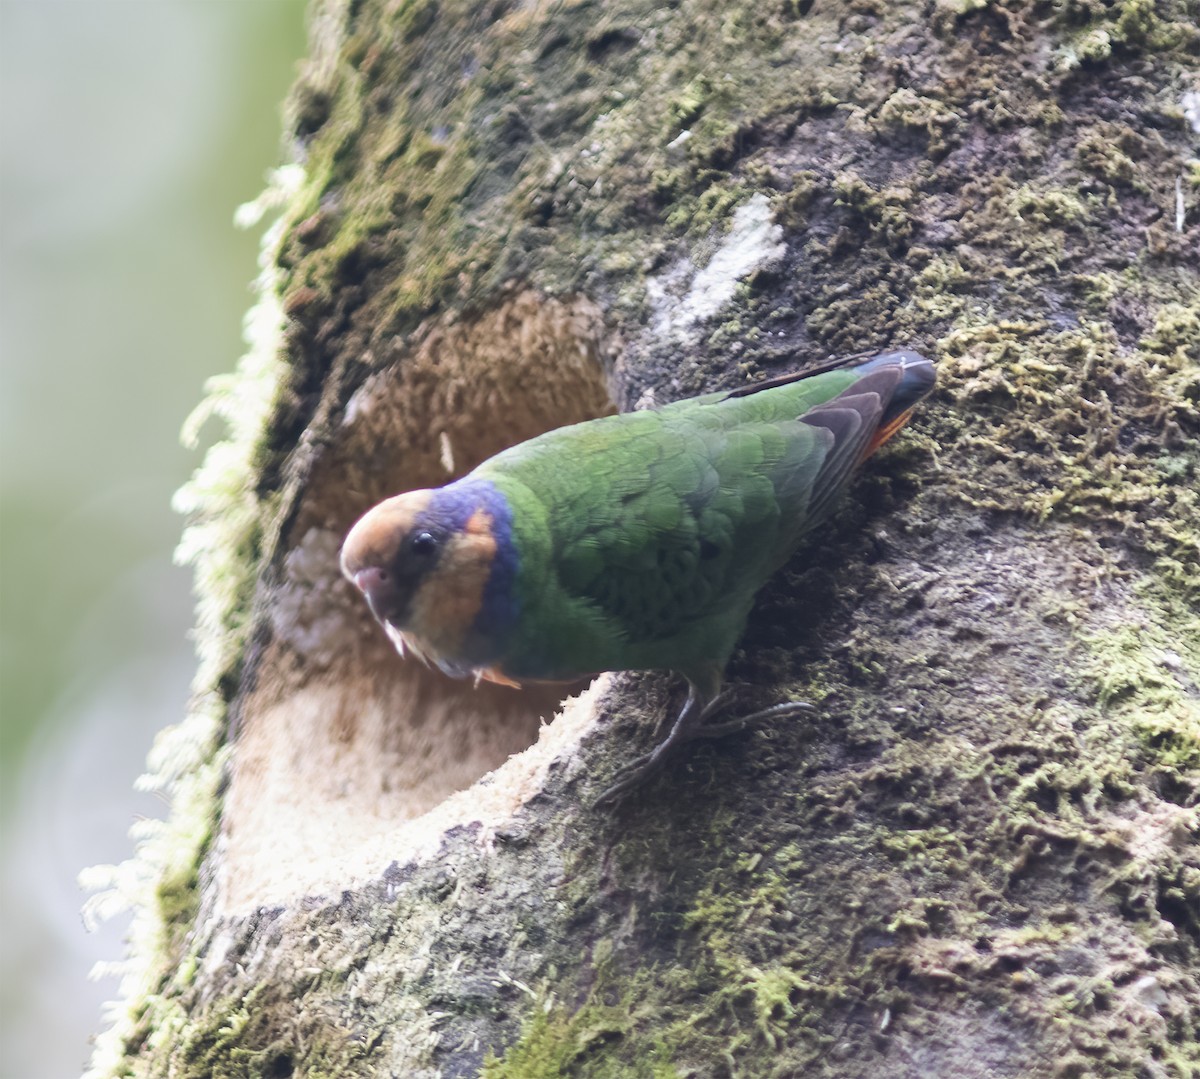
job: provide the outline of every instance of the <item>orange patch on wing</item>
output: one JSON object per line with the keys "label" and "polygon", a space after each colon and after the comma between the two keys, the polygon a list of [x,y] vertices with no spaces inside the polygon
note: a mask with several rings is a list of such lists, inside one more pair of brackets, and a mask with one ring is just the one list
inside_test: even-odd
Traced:
{"label": "orange patch on wing", "polygon": [[522,684],[507,677],[496,667],[490,668],[481,668],[476,671],[477,678],[480,680],[510,687],[516,689],[522,689]]}
{"label": "orange patch on wing", "polygon": [[913,410],[909,408],[894,418],[887,424],[877,430],[868,445],[863,457],[867,458],[895,435],[911,418]]}

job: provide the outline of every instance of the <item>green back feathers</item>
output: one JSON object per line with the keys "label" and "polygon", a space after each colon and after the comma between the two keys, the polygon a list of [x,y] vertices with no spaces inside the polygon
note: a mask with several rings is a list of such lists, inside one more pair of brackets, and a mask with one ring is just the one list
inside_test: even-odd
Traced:
{"label": "green back feathers", "polygon": [[667,667],[686,672],[698,665],[723,665],[736,642],[755,593],[826,513],[865,453],[904,372],[874,360],[867,365],[677,402],[655,411],[618,415],[549,432],[486,461],[475,474],[496,484],[513,507],[513,536],[519,554],[518,591],[524,612],[505,666],[517,677],[564,677],[596,670]]}

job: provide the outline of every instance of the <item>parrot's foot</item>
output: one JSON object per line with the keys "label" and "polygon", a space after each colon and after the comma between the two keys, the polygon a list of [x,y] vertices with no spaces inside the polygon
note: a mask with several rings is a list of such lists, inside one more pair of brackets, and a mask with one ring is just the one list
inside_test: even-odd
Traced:
{"label": "parrot's foot", "polygon": [[815,706],[805,700],[781,703],[735,719],[719,723],[704,723],[699,725],[690,732],[687,739],[714,738],[723,737],[738,733],[767,721],[805,712],[815,711]]}
{"label": "parrot's foot", "polygon": [[[805,701],[785,702],[734,719],[716,723],[705,722],[728,703],[732,693],[725,691],[701,707],[694,687],[689,687],[689,694],[683,708],[668,733],[652,752],[634,761],[618,771],[616,781],[600,795],[595,804],[597,808],[617,805],[632,791],[661,769],[678,747],[693,739],[722,737],[738,733],[766,721],[815,710],[814,705]],[[665,723],[660,723],[656,733],[660,733]]]}

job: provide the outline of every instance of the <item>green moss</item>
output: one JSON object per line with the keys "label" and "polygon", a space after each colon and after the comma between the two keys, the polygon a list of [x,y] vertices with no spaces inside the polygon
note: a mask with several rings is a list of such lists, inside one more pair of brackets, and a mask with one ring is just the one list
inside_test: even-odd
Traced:
{"label": "green moss", "polygon": [[1069,225],[1085,220],[1090,212],[1083,200],[1075,194],[1056,188],[1042,189],[1027,183],[1012,193],[1009,199],[1009,205],[1013,214],[1025,224],[1037,227]]}
{"label": "green moss", "polygon": [[1156,711],[1171,710],[1183,702],[1181,689],[1163,658],[1171,654],[1161,636],[1156,640],[1150,625],[1123,625],[1085,638],[1093,657],[1097,700],[1104,707],[1129,698],[1135,698],[1139,708]]}
{"label": "green moss", "polygon": [[1161,364],[1183,377],[1169,381],[1165,397],[1181,398],[1190,418],[1200,418],[1200,368],[1196,358],[1200,355],[1200,300],[1189,303],[1167,302],[1154,312],[1154,326],[1140,342],[1140,351],[1149,362]]}
{"label": "green moss", "polygon": [[1081,302],[1092,317],[1101,317],[1106,314],[1112,302],[1118,295],[1123,286],[1119,276],[1110,272],[1100,272],[1093,274],[1079,274],[1071,278],[1071,286]]}
{"label": "green moss", "polygon": [[1127,624],[1083,637],[1090,656],[1089,673],[1100,706],[1116,710],[1130,723],[1150,761],[1183,777],[1200,774],[1200,706],[1185,687],[1200,681],[1200,653],[1195,635],[1185,632],[1178,636],[1168,636],[1151,624]]}
{"label": "green moss", "polygon": [[538,1009],[517,1042],[500,1058],[490,1051],[483,1064],[481,1075],[486,1079],[557,1079],[567,1073],[566,1068],[577,1052],[577,1043],[570,1017],[557,1011],[552,1019],[544,1009]]}
{"label": "green moss", "polygon": [[[1056,56],[1061,69],[1070,70],[1082,64],[1096,64],[1108,61],[1113,57],[1114,49],[1121,53],[1148,51],[1157,52],[1194,48],[1200,36],[1194,17],[1187,5],[1156,4],[1153,0],[1123,0],[1115,4],[1082,3],[1063,5],[1060,16],[1066,22],[1070,33]],[[1089,20],[1082,28],[1071,25],[1082,13]]]}
{"label": "green moss", "polygon": [[353,1037],[350,1030],[318,1013],[297,1022],[290,1014],[290,1001],[274,999],[265,989],[257,986],[240,998],[213,1002],[200,1023],[193,1020],[175,1031],[174,1059],[185,1075],[202,1075],[216,1079],[260,1079],[265,1076],[300,1074],[312,1079],[333,1079],[363,1073],[376,1047]]}
{"label": "green moss", "polygon": [[[111,889],[88,903],[101,910],[119,896],[118,908],[132,906],[136,912],[130,932],[132,960],[125,968],[125,990],[131,1006],[97,1041],[91,1074],[113,1074],[131,1047],[144,1042],[168,1046],[187,1020],[176,995],[181,975],[188,981],[194,965],[184,950],[200,901],[199,870],[217,826],[218,792],[227,756],[220,747],[228,697],[222,692],[234,684],[247,634],[261,542],[277,503],[257,497],[247,480],[268,439],[267,421],[283,393],[286,369],[280,359],[283,313],[279,302],[277,257],[287,216],[269,228],[263,238],[263,271],[257,284],[259,300],[246,319],[247,350],[235,374],[213,377],[206,386],[207,398],[188,420],[183,433],[185,443],[194,444],[203,425],[214,416],[228,423],[227,436],[210,448],[200,469],[176,496],[174,508],[190,517],[176,559],[194,565],[198,600],[196,642],[199,663],[192,706],[185,720],[158,735],[140,786],[170,795],[173,809],[168,822],[147,822],[140,830],[137,852],[131,861],[103,872],[90,871],[89,886]],[[296,169],[278,170],[264,195],[241,215],[242,224],[255,224],[264,212],[292,205],[301,185]]]}
{"label": "green moss", "polygon": [[666,225],[671,229],[696,237],[708,234],[716,227],[729,221],[733,212],[751,193],[744,185],[718,180],[695,196],[682,196],[666,216]]}
{"label": "green moss", "polygon": [[[1122,0],[1115,8],[1116,20],[1115,37],[1127,46],[1153,50],[1167,51],[1182,48],[1194,47],[1200,39],[1200,30],[1194,21],[1186,18],[1174,19],[1167,14],[1164,5],[1155,4],[1155,0]],[[1186,7],[1181,14],[1187,14]]]}
{"label": "green moss", "polygon": [[920,866],[940,861],[948,871],[954,872],[956,864],[961,866],[966,862],[967,853],[960,838],[951,830],[941,826],[923,829],[910,829],[883,836],[881,840],[881,848],[893,859],[902,863],[910,863]]}
{"label": "green moss", "polygon": [[1058,61],[1061,67],[1068,70],[1078,66],[1082,63],[1094,63],[1108,59],[1112,50],[1112,35],[1108,29],[1094,26],[1078,34],[1059,50]]}
{"label": "green moss", "polygon": [[975,282],[975,276],[964,267],[958,257],[938,255],[930,259],[913,279],[913,293],[915,301],[931,320],[946,322],[957,318],[965,313],[972,305],[971,295]]}
{"label": "green moss", "polygon": [[625,1052],[614,1056],[613,1048],[623,1042],[635,1018],[624,1005],[607,1006],[589,1002],[572,1014],[559,1007],[538,1006],[518,1040],[499,1057],[489,1051],[480,1071],[481,1079],[558,1079],[570,1075],[599,1079],[675,1079],[683,1074],[671,1064],[667,1050],[661,1046],[631,1059]]}
{"label": "green moss", "polygon": [[912,236],[913,226],[910,207],[914,200],[913,188],[901,186],[876,189],[855,173],[843,172],[835,177],[833,187],[836,197],[835,205],[850,208],[865,221],[882,242],[890,247],[898,247]]}
{"label": "green moss", "polygon": [[711,85],[707,76],[701,75],[693,79],[666,102],[667,122],[667,137],[670,138],[699,118],[711,93]]}
{"label": "green moss", "polygon": [[200,863],[208,850],[208,841],[202,841],[189,851],[189,857],[181,864],[175,865],[160,878],[154,890],[163,927],[170,938],[163,949],[169,954],[177,953],[189,929],[194,923],[200,902],[199,875]]}
{"label": "green moss", "polygon": [[924,136],[930,155],[940,156],[958,143],[961,120],[955,109],[937,98],[919,95],[908,87],[902,87],[891,94],[877,112],[877,124],[882,128],[902,132],[918,132]]}
{"label": "green moss", "polygon": [[1124,132],[1109,125],[1099,125],[1097,129],[1081,138],[1076,149],[1078,162],[1083,169],[1097,177],[1115,186],[1121,187],[1137,185],[1145,190],[1139,179],[1139,170],[1127,147],[1128,137]]}
{"label": "green moss", "polygon": [[[1110,328],[1102,322],[1083,320],[1077,329],[1059,330],[1038,322],[994,323],[972,311],[965,312],[941,343],[947,381],[973,423],[960,440],[980,456],[981,470],[961,485],[963,496],[979,507],[1020,509],[1037,517],[1076,517],[1119,529],[1153,556],[1162,578],[1190,593],[1200,593],[1200,542],[1195,525],[1198,512],[1194,485],[1180,484],[1177,477],[1193,475],[1200,460],[1200,449],[1180,434],[1196,427],[1196,373],[1179,360],[1193,342],[1193,312],[1176,303],[1158,308],[1156,326],[1162,329],[1131,356],[1119,346]],[[1124,445],[1119,435],[1117,415],[1126,415],[1133,439]],[[934,309],[947,310],[944,299],[934,294],[929,302]],[[1170,375],[1155,371],[1155,365],[1170,365]],[[1173,445],[1167,454],[1157,447],[1164,441]]]}

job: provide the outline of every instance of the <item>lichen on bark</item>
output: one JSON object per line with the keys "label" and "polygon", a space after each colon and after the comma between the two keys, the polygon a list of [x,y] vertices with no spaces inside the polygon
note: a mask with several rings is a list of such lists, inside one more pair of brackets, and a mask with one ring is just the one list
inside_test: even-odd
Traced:
{"label": "lichen on bark", "polygon": [[[941,0],[929,11],[902,4],[489,5],[365,0],[316,8],[312,62],[293,94],[289,122],[304,172],[285,203],[268,286],[286,316],[269,413],[201,510],[213,520],[234,497],[244,528],[212,622],[206,690],[249,727],[226,739],[228,794],[217,797],[218,750],[190,762],[178,834],[194,837],[161,893],[160,934],[140,940],[146,973],[101,1070],[108,1074],[613,1076],[1188,1075],[1200,1064],[1200,868],[1195,821],[1200,757],[1200,506],[1200,288],[1195,261],[1200,214],[1185,97],[1200,45],[1195,2]],[[399,475],[437,473],[437,437],[420,443],[415,415],[468,456],[552,419],[524,414],[500,375],[474,397],[482,356],[584,414],[604,408],[585,368],[599,369],[622,409],[773,375],[827,355],[906,345],[938,358],[940,391],[904,438],[867,471],[842,515],[762,595],[729,675],[759,697],[808,696],[818,717],[696,749],[615,817],[587,807],[679,689],[658,676],[624,676],[595,689],[573,742],[556,744],[507,815],[457,825],[420,857],[385,828],[395,861],[364,862],[341,886],[238,908],[220,886],[238,839],[247,745],[286,759],[298,744],[253,738],[264,695],[293,722],[297,687],[368,699],[373,681],[332,653],[302,653],[278,627],[289,566],[315,528],[336,535],[357,502]],[[349,786],[385,785],[387,768],[337,773],[360,729],[344,707],[315,711],[303,753],[330,727],[329,774]],[[706,269],[726,264],[717,313],[695,300]],[[363,402],[408,418],[362,435]],[[747,236],[751,257],[720,263]]]}

